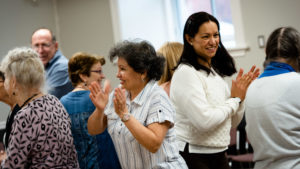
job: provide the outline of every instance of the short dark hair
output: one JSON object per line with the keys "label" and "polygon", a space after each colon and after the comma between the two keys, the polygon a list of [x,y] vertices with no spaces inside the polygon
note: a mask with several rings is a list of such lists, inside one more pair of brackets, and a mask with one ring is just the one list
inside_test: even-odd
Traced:
{"label": "short dark hair", "polygon": [[51,35],[52,39],[51,37],[53,43],[57,42],[56,41],[56,37],[52,30],[48,28],[44,27],[41,27],[37,29],[32,33],[32,37],[33,35],[33,34],[39,30],[44,29],[49,31]]}
{"label": "short dark hair", "polygon": [[105,64],[105,60],[104,57],[96,55],[83,52],[77,52],[71,57],[68,63],[68,67],[69,77],[71,81],[73,86],[76,87],[77,84],[83,81],[81,79],[79,75],[79,74],[83,74],[89,77],[90,75],[91,67],[95,64],[99,62],[102,66],[103,65]]}
{"label": "short dark hair", "polygon": [[154,48],[149,42],[145,41],[127,41],[127,40],[118,44],[110,50],[109,57],[112,62],[114,61],[116,57],[122,58],[126,60],[129,66],[132,67],[135,72],[142,73],[147,72],[147,76],[149,80],[159,80],[163,72],[165,59],[161,56],[158,56]]}
{"label": "short dark hair", "polygon": [[281,27],[274,30],[269,37],[267,41],[266,50],[266,59],[265,64],[266,66],[267,62],[274,61],[279,58],[283,58],[287,60],[292,61],[298,62],[298,68],[300,68],[300,36],[299,32],[295,29],[291,27]]}
{"label": "short dark hair", "polygon": [[[183,39],[184,41],[184,47],[183,52],[177,66],[182,63],[188,64],[193,66],[196,70],[201,70],[199,69],[206,71],[208,74],[212,72],[211,69],[208,68],[203,65],[199,64],[197,60],[198,58],[207,61],[205,58],[197,54],[196,53],[192,45],[186,40],[185,35],[187,35],[191,37],[194,37],[198,32],[200,26],[205,23],[211,21],[217,24],[218,30],[220,30],[220,28],[218,20],[213,16],[205,12],[199,12],[192,14],[187,20],[184,27]],[[217,50],[216,54],[211,60],[211,65],[218,74],[223,77],[226,76],[230,76],[236,72],[235,64],[233,59],[223,45],[221,41],[221,35],[220,37],[219,47]]]}

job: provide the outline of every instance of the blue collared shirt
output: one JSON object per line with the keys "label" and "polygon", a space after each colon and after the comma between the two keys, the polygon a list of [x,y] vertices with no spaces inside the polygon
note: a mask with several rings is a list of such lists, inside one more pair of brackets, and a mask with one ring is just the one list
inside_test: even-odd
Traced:
{"label": "blue collared shirt", "polygon": [[68,60],[58,49],[54,56],[45,67],[46,79],[46,88],[48,92],[49,93],[57,97],[57,98],[61,98],[61,97],[69,92],[73,89],[73,87],[70,80],[69,81],[68,70]]}

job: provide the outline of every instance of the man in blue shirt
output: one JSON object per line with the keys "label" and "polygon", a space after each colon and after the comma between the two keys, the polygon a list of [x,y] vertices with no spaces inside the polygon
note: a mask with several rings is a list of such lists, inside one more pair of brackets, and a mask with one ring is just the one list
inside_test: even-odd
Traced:
{"label": "man in blue shirt", "polygon": [[41,60],[44,65],[46,74],[46,85],[48,93],[49,93],[59,98],[71,91],[73,88],[68,75],[68,59],[62,54],[58,48],[58,43],[53,33],[48,28],[42,28],[37,30],[32,34],[31,45],[34,50],[38,53]]}

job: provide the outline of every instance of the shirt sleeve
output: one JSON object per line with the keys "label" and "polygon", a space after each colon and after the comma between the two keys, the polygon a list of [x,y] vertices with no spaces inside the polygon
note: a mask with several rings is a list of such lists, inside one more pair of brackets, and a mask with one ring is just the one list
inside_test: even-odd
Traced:
{"label": "shirt sleeve", "polygon": [[[231,98],[225,99],[224,103],[210,103],[207,98],[207,92],[215,92],[213,91],[207,91],[204,82],[206,77],[203,76],[202,79],[198,74],[197,76],[198,71],[191,67],[184,65],[177,70],[172,77],[171,88],[170,96],[173,103],[176,108],[177,113],[182,113],[192,125],[200,131],[206,132],[213,129],[235,114],[239,106],[239,102],[235,98]],[[218,93],[210,93],[214,95],[218,95]]]}
{"label": "shirt sleeve", "polygon": [[36,132],[32,132],[33,127],[30,123],[31,121],[24,114],[24,112],[22,112],[17,115],[16,116],[14,122],[13,121],[12,131],[10,135],[9,143],[7,151],[7,158],[2,163],[2,168],[25,168],[28,163],[28,159],[31,157],[29,155],[33,146],[34,142],[33,141],[35,137]]}
{"label": "shirt sleeve", "polygon": [[242,102],[241,102],[239,107],[236,113],[236,115],[235,113],[232,117],[232,122],[231,120],[232,124],[232,127],[235,128],[238,126],[242,119],[244,115],[245,111],[245,105],[244,101]]}
{"label": "shirt sleeve", "polygon": [[171,123],[171,127],[170,128],[174,126],[174,119],[175,111],[173,107],[171,102],[168,97],[164,92],[164,94],[157,92],[154,94],[157,96],[151,97],[150,96],[150,100],[149,113],[147,118],[146,123],[147,126],[151,124],[156,122],[159,123],[163,123],[167,121]]}

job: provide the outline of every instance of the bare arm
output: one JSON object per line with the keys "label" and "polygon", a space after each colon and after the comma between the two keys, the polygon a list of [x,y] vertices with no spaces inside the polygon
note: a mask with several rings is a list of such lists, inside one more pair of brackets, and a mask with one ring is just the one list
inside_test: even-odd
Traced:
{"label": "bare arm", "polygon": [[[164,139],[167,132],[171,125],[170,122],[158,123],[153,123],[147,126],[142,125],[139,121],[132,116],[130,116],[129,120],[125,122],[124,123],[129,130],[138,142],[147,149],[151,152],[154,153],[159,149]],[[127,115],[128,111],[128,110],[126,106],[125,91],[119,88],[118,87],[115,91],[115,95],[114,104],[116,113],[118,114],[121,119],[126,113]]]}
{"label": "bare arm", "polygon": [[106,81],[104,85],[104,90],[102,90],[99,84],[95,82],[92,83],[90,87],[89,87],[91,92],[90,97],[92,101],[96,107],[95,111],[94,111],[90,117],[89,117],[87,126],[88,130],[88,131],[91,135],[95,135],[101,133],[106,129],[107,125],[107,118],[104,112],[105,107],[108,101],[108,97],[110,89],[110,85],[108,81]]}

